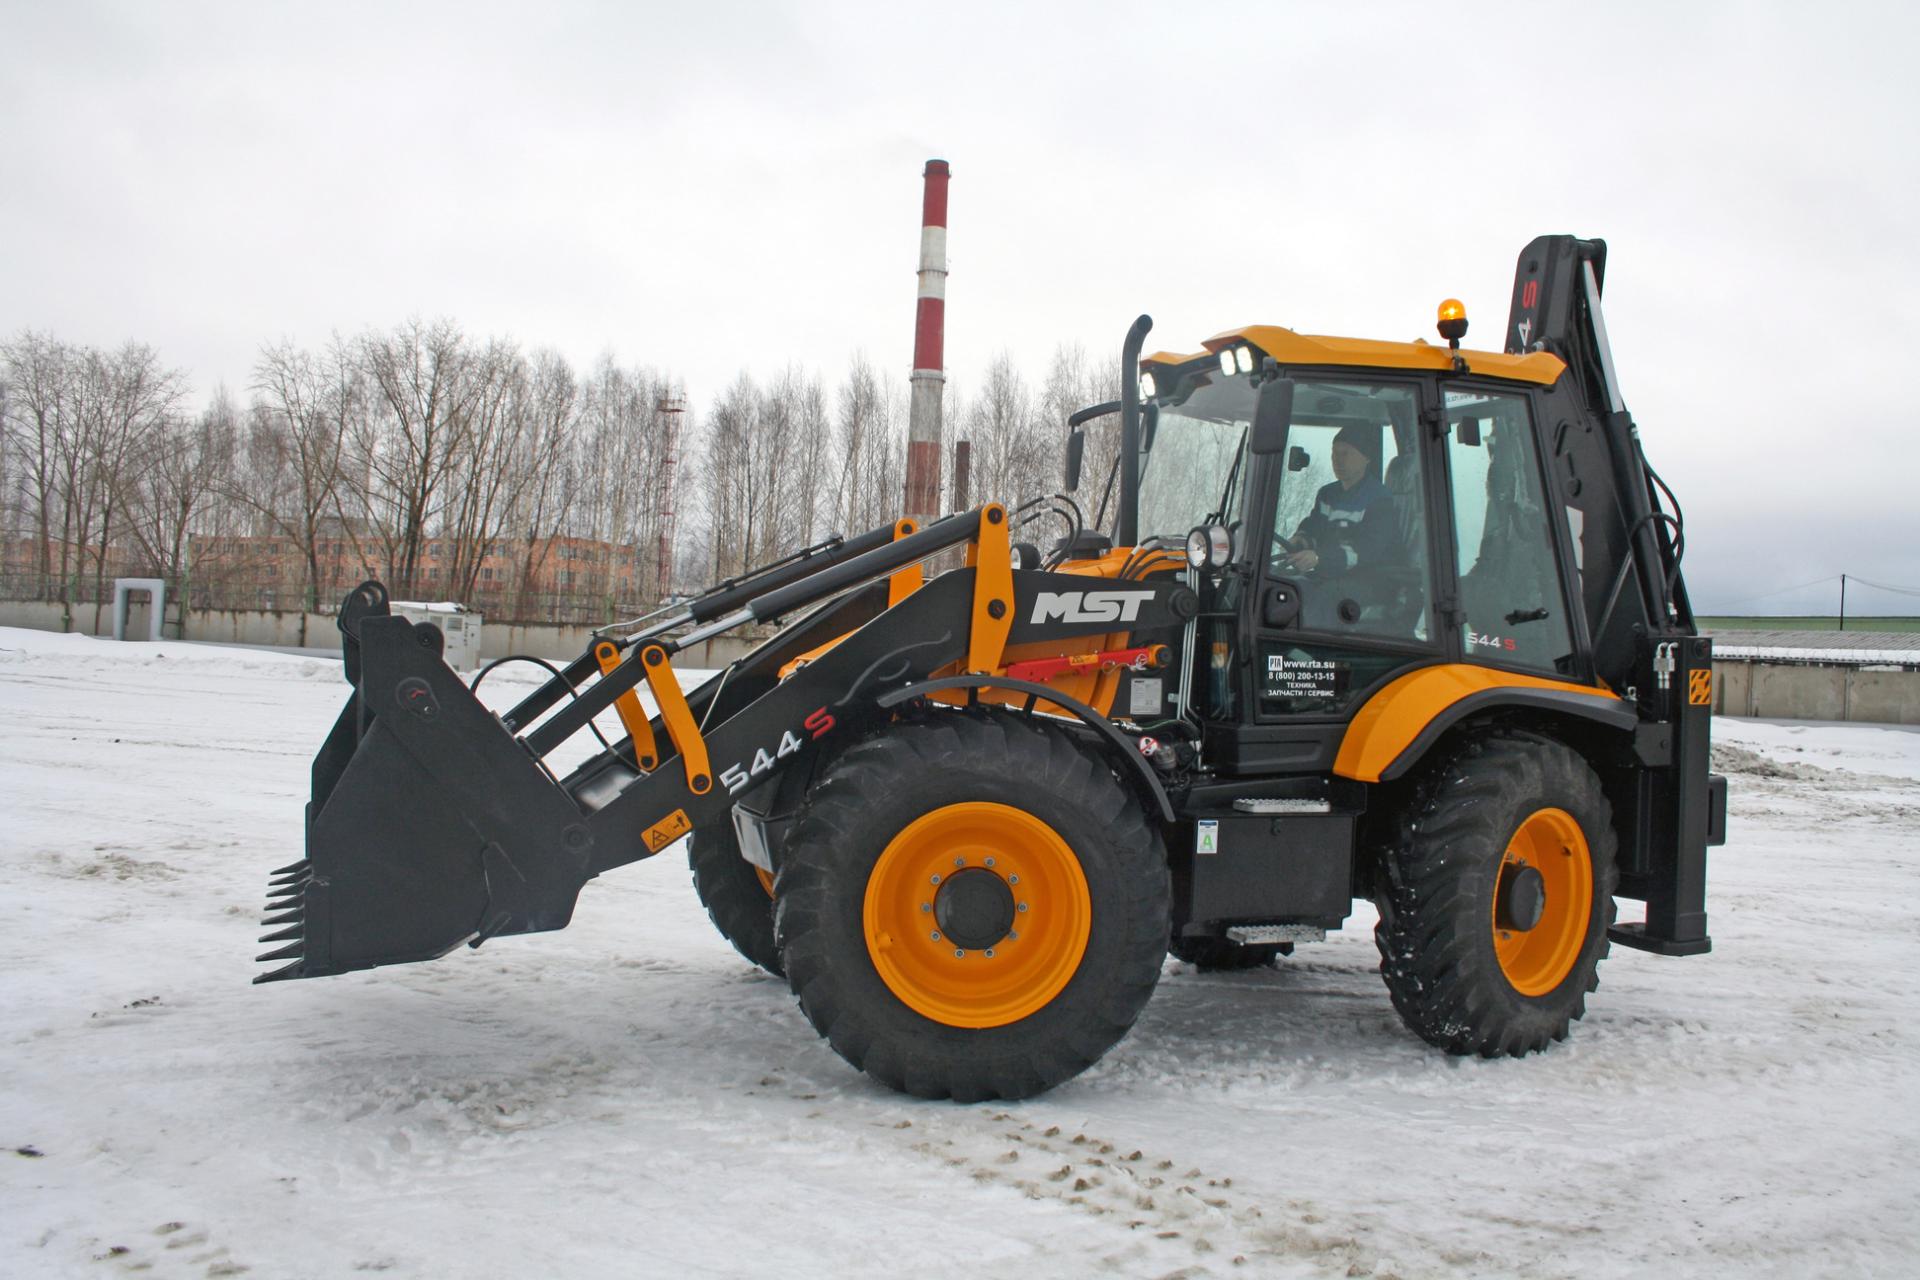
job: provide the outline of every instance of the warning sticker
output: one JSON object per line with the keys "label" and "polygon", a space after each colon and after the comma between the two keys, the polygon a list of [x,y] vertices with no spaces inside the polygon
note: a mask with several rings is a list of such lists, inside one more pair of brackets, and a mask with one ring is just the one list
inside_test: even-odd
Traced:
{"label": "warning sticker", "polygon": [[1284,654],[1269,654],[1267,658],[1266,696],[1311,701],[1337,701],[1346,691],[1349,684],[1349,664],[1323,659],[1290,657]]}
{"label": "warning sticker", "polygon": [[691,831],[691,823],[685,809],[677,809],[644,831],[643,839],[650,852],[656,853]]}
{"label": "warning sticker", "polygon": [[1216,855],[1219,851],[1219,822],[1210,818],[1197,821],[1196,832],[1195,853],[1199,855]]}
{"label": "warning sticker", "polygon": [[1128,714],[1135,717],[1160,714],[1163,698],[1163,683],[1159,677],[1144,678],[1134,677],[1130,681]]}
{"label": "warning sticker", "polygon": [[1698,668],[1689,672],[1689,704],[1695,706],[1709,706],[1712,698],[1712,672],[1710,668]]}

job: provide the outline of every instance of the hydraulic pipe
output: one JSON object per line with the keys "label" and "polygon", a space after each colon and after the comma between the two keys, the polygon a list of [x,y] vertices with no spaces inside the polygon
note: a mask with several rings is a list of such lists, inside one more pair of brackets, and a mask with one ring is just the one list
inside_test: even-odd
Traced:
{"label": "hydraulic pipe", "polygon": [[[805,578],[825,566],[845,561],[893,541],[893,525],[884,525],[849,539],[826,541],[709,591],[663,621],[643,629],[622,642],[626,647],[659,637],[688,622],[705,622],[728,615],[753,596]],[[548,681],[501,718],[506,728],[518,733],[601,670],[591,647],[566,667],[559,678]]]}
{"label": "hydraulic pipe", "polygon": [[[658,641],[672,654],[697,639],[752,621],[766,621],[826,598],[846,588],[896,570],[969,540],[979,528],[980,510],[948,516],[925,529],[826,568],[818,569],[803,579],[758,596],[735,611],[679,641]],[[645,677],[639,646],[633,647],[617,668],[604,676],[522,739],[535,758],[543,758]]]}

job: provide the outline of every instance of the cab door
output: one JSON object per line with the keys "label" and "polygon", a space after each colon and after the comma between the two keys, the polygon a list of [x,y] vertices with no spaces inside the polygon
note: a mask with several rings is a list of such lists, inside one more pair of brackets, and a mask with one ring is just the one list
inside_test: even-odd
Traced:
{"label": "cab door", "polygon": [[1368,694],[1404,670],[1436,660],[1444,644],[1435,616],[1433,489],[1434,465],[1423,428],[1432,388],[1418,381],[1297,374],[1286,447],[1269,462],[1263,548],[1255,549],[1255,590],[1246,607],[1252,721],[1270,727],[1272,764],[1328,768],[1346,722]]}
{"label": "cab door", "polygon": [[1464,384],[1444,388],[1446,490],[1452,515],[1451,555],[1457,567],[1458,641],[1464,661],[1552,677],[1584,680],[1588,675],[1579,659],[1577,638],[1581,631],[1569,610],[1564,556],[1557,542],[1564,526],[1551,516],[1558,504],[1549,504],[1530,396],[1522,391]]}

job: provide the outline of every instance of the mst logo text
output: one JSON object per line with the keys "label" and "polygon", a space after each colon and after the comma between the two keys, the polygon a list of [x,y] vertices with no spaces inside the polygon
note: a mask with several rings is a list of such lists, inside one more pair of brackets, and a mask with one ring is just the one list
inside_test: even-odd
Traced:
{"label": "mst logo text", "polygon": [[1067,592],[1042,592],[1037,595],[1030,621],[1035,624],[1057,621],[1073,623],[1134,622],[1142,604],[1153,598],[1155,592],[1136,590],[1090,590]]}

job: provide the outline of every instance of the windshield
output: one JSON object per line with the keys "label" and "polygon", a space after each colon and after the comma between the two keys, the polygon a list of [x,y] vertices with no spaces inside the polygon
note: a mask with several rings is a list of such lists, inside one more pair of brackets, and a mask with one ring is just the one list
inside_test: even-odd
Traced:
{"label": "windshield", "polygon": [[1202,372],[1190,375],[1159,405],[1157,425],[1143,442],[1138,510],[1140,539],[1157,536],[1179,539],[1198,524],[1236,521],[1246,475],[1244,456],[1247,427],[1253,415],[1255,393],[1247,378],[1226,378]]}

